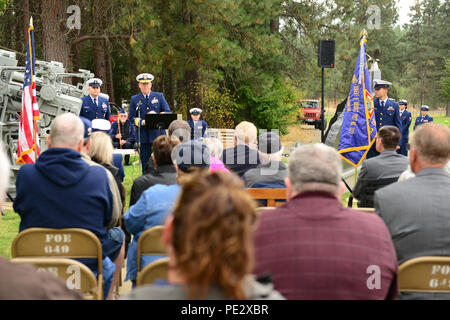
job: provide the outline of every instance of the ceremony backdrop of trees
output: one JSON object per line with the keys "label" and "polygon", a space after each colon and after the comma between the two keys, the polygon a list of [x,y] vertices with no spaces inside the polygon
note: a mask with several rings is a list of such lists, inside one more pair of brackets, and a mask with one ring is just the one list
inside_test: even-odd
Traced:
{"label": "ceremony backdrop of trees", "polygon": [[[104,81],[102,91],[110,95],[110,100],[120,104],[122,99],[129,100],[138,90],[135,78],[140,72],[151,72],[155,77],[153,87],[154,91],[162,91],[173,111],[187,116],[187,110],[194,106],[201,107],[211,127],[232,127],[241,120],[253,121],[259,128],[279,128],[284,134],[296,110],[295,101],[300,98],[318,99],[320,95],[320,70],[317,66],[317,47],[319,39],[331,38],[336,40],[335,69],[326,69],[325,94],[327,106],[333,106],[344,100],[347,96],[359,46],[360,32],[366,28],[368,32],[367,54],[378,59],[383,78],[394,83],[389,96],[395,99],[407,99],[411,107],[427,104],[432,108],[449,107],[449,1],[419,0],[412,8],[410,21],[401,27],[398,23],[398,11],[395,0],[352,1],[348,0],[265,0],[112,0],[108,1],[94,0],[0,0],[0,49],[15,50],[22,63],[24,59],[27,29],[30,15],[34,20],[37,59],[62,61],[69,72],[87,68]],[[367,8],[375,4],[380,10],[380,29],[368,29],[367,22],[371,15]],[[67,10],[70,5],[80,7],[80,28],[69,29],[66,22],[74,13]]]}

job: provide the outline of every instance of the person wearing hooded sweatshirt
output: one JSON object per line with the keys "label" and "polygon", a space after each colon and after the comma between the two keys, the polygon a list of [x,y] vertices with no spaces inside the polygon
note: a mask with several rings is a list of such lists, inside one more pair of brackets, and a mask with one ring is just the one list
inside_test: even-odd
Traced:
{"label": "person wearing hooded sweatshirt", "polygon": [[[118,244],[110,238],[107,228],[112,218],[112,195],[109,185],[109,181],[105,169],[97,166],[91,166],[82,159],[80,152],[82,148],[84,128],[82,121],[74,114],[67,113],[57,116],[53,121],[50,134],[46,138],[49,149],[42,153],[35,164],[24,164],[19,170],[16,181],[16,197],[13,208],[21,217],[19,231],[34,227],[53,228],[79,228],[86,229],[94,233],[101,241],[103,256],[103,271],[105,283],[105,297],[112,298],[112,278],[116,267],[113,262],[122,250],[122,244]],[[96,263],[95,259],[79,260],[84,263],[96,273]]]}

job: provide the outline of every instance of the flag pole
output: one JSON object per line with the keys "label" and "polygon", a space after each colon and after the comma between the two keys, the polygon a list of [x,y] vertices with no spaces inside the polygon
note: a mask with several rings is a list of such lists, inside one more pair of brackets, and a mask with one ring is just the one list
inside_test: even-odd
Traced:
{"label": "flag pole", "polygon": [[[33,61],[31,40],[31,36],[30,31],[35,29],[34,28],[33,23],[33,19],[34,18],[30,17],[30,22],[28,30],[28,37],[30,53],[30,60],[31,76],[31,83],[33,83],[34,79],[33,80],[34,67],[32,61]],[[38,156],[37,152],[36,141],[36,135],[37,121],[35,117],[33,115],[33,139],[34,143],[33,147],[35,155],[35,161],[36,161]]]}

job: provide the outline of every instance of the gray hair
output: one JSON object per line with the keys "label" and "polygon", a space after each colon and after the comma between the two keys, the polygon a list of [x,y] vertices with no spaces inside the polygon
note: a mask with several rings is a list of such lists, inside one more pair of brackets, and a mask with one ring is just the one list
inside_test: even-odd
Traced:
{"label": "gray hair", "polygon": [[443,166],[449,161],[450,155],[450,128],[442,124],[432,122],[426,124],[420,125],[413,134],[410,142],[411,150],[416,150],[417,154],[421,161],[430,164],[442,164]]}
{"label": "gray hair", "polygon": [[246,144],[250,146],[254,146],[256,144],[257,134],[257,130],[256,126],[252,123],[247,121],[241,121],[235,128],[235,136],[237,140],[237,144]]}
{"label": "gray hair", "polygon": [[0,206],[3,202],[4,198],[6,192],[9,185],[10,166],[8,157],[7,156],[4,150],[4,146],[2,141],[0,139]]}
{"label": "gray hair", "polygon": [[73,148],[77,146],[79,142],[83,139],[84,133],[84,125],[79,117],[72,113],[65,113],[57,116],[53,121],[50,130],[50,138],[52,147],[69,147]]}
{"label": "gray hair", "polygon": [[274,153],[270,154],[265,153],[259,150],[258,150],[260,157],[261,163],[265,163],[273,161],[281,161],[282,155],[284,150],[283,146],[279,151]]}
{"label": "gray hair", "polygon": [[218,139],[214,137],[208,137],[203,139],[203,143],[209,148],[210,152],[211,155],[217,159],[221,159],[222,158],[223,148],[223,143]]}
{"label": "gray hair", "polygon": [[288,168],[289,179],[293,185],[294,192],[297,193],[308,191],[323,191],[338,194],[340,193],[340,184],[342,173],[342,161],[338,152],[333,148],[320,143],[300,145],[291,155],[289,159]]}
{"label": "gray hair", "polygon": [[183,120],[175,120],[170,123],[170,124],[168,128],[168,132],[169,136],[173,136],[177,137],[180,141],[181,142],[186,142],[190,140],[191,136],[191,128],[188,122]]}

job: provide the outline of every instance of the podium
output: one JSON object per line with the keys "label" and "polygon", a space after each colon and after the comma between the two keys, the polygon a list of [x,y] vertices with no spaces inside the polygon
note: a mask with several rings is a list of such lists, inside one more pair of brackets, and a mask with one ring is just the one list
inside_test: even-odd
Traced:
{"label": "podium", "polygon": [[177,114],[172,113],[156,114],[152,114],[150,113],[145,115],[145,128],[148,130],[160,130],[161,135],[162,134],[162,130],[168,129],[168,128],[172,121],[177,120]]}

